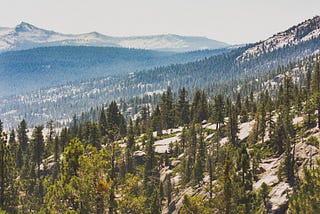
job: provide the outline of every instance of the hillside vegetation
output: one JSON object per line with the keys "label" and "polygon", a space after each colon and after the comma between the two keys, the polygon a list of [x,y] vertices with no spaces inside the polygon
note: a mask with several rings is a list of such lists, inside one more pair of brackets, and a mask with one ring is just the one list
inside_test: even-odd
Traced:
{"label": "hillside vegetation", "polygon": [[[144,106],[134,120],[127,121],[115,101],[111,102],[107,107],[100,109],[98,121],[80,121],[75,115],[70,126],[56,133],[53,120],[46,125],[48,132],[44,137],[43,126],[36,126],[32,131],[32,136],[28,137],[27,121],[22,120],[17,128],[9,133],[3,132],[1,123],[0,160],[0,208],[9,213],[21,212],[54,213],[241,213],[318,213],[320,200],[319,168],[320,100],[320,68],[316,58],[312,58],[313,67],[308,67],[307,61],[301,63],[301,67],[292,72],[284,72],[276,77],[277,85],[270,83],[248,94],[238,90],[234,99],[218,93],[208,102],[209,95],[203,91],[197,90],[191,93],[182,87],[176,98],[170,88],[164,91],[157,105],[151,108],[149,104]],[[243,83],[240,88],[246,89],[250,83]]]}

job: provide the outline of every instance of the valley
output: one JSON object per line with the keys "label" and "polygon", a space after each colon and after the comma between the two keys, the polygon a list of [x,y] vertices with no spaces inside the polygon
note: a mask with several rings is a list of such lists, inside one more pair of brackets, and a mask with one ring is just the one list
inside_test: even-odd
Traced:
{"label": "valley", "polygon": [[315,16],[259,42],[243,45],[231,45],[202,37],[169,35],[133,37],[110,37],[98,33],[80,34],[64,34],[42,29],[24,22],[13,28],[0,28],[0,132],[0,213],[150,213],[154,214],[179,213],[187,214],[206,213],[290,214],[299,213],[319,213],[320,187],[320,16]]}

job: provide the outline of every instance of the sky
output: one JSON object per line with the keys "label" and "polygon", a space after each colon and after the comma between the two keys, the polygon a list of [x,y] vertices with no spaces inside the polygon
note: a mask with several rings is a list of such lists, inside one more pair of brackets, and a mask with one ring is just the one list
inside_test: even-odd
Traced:
{"label": "sky", "polygon": [[27,22],[41,28],[52,30],[63,33],[85,33],[95,31],[111,36],[122,36],[168,34],[174,34],[196,36],[201,36],[233,44],[242,44],[260,41],[316,15],[320,15],[320,0],[315,0],[0,0],[0,27],[13,27],[23,21]]}

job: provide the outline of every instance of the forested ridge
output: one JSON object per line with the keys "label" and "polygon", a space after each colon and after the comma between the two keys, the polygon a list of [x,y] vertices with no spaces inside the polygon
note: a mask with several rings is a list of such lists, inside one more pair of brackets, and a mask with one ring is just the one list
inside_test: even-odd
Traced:
{"label": "forested ridge", "polygon": [[[209,50],[177,54],[133,49],[90,47],[47,47],[0,54],[2,81],[13,84],[4,88],[8,91],[17,86],[26,90],[32,89],[34,82],[46,87],[63,81],[74,81],[66,84],[1,99],[0,138],[0,213],[190,213],[320,213],[320,111],[319,24],[320,18],[317,16],[263,41],[233,49]],[[52,73],[56,74],[54,78],[49,77]]]}
{"label": "forested ridge", "polygon": [[127,103],[113,101],[94,112],[95,116],[80,117],[75,115],[70,125],[57,131],[54,121],[50,120],[47,124],[35,126],[29,136],[28,121],[22,120],[17,128],[5,132],[1,121],[0,155],[0,209],[6,213],[194,213],[319,213],[320,193],[319,143],[320,125],[320,72],[318,57],[311,57],[265,76],[259,84],[254,84],[255,80],[240,82],[225,90],[215,91],[209,87],[203,90],[192,90],[181,87],[178,91],[174,91],[169,87],[151,103],[147,97],[136,117],[127,117],[122,110]]}
{"label": "forested ridge", "polygon": [[[33,126],[51,118],[60,123],[60,125],[65,125],[65,121],[70,120],[73,114],[78,114],[96,106],[104,104],[113,100],[120,102],[120,98],[127,101],[135,97],[162,93],[169,85],[175,92],[184,87],[192,92],[196,89],[203,89],[213,91],[220,91],[225,94],[232,93],[229,89],[246,81],[250,81],[261,78],[285,68],[287,64],[300,60],[308,60],[309,56],[318,45],[318,38],[301,44],[299,47],[289,47],[270,53],[263,55],[244,63],[237,62],[237,57],[250,46],[244,47],[201,60],[184,64],[177,64],[169,66],[155,68],[150,70],[135,72],[126,76],[107,76],[103,78],[98,78],[85,81],[74,82],[63,85],[52,87],[29,93],[6,97],[0,100],[0,104],[1,108],[0,112],[6,122],[5,126],[11,128],[24,118]],[[192,55],[194,52],[188,53]]]}
{"label": "forested ridge", "polygon": [[59,85],[64,85],[71,82],[87,80],[109,76],[125,76],[130,73],[145,69],[150,69],[159,66],[195,61],[230,51],[232,48],[228,49],[226,48],[214,50],[202,50],[183,53],[167,52],[127,48],[109,47],[71,46],[56,46],[52,47],[44,47],[18,51],[12,51],[0,53],[0,73],[2,76],[0,90],[0,96],[14,95]]}

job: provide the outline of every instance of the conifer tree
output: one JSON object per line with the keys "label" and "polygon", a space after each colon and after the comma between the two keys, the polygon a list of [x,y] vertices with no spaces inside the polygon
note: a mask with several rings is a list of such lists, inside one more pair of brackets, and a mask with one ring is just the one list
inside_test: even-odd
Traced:
{"label": "conifer tree", "polygon": [[54,146],[55,130],[54,122],[53,120],[49,120],[47,123],[48,134],[47,134],[45,146],[46,148],[45,150],[46,154],[53,154],[54,152]]}
{"label": "conifer tree", "polygon": [[16,182],[17,172],[15,168],[14,155],[12,151],[11,144],[7,145],[7,140],[6,133],[3,132],[3,125],[0,119],[0,210],[3,210],[9,213],[15,213],[18,211],[16,210],[18,203],[18,190]]}
{"label": "conifer tree", "polygon": [[99,127],[100,133],[102,137],[106,136],[107,132],[107,119],[106,117],[104,108],[102,106],[102,109],[100,111],[99,123]]}
{"label": "conifer tree", "polygon": [[126,161],[127,163],[126,167],[126,171],[129,173],[133,173],[133,154],[135,147],[134,129],[133,125],[132,120],[130,120],[127,134],[127,138],[126,155]]}
{"label": "conifer tree", "polygon": [[228,108],[230,108],[230,115],[228,125],[228,136],[230,143],[234,146],[238,146],[238,137],[237,135],[239,131],[238,124],[238,119],[236,110],[234,106],[232,104],[232,106]]}
{"label": "conifer tree", "polygon": [[173,94],[170,87],[168,87],[167,91],[163,93],[160,104],[161,114],[163,125],[165,129],[173,128],[175,125],[174,117],[175,109],[173,101]]}
{"label": "conifer tree", "polygon": [[200,185],[201,182],[203,178],[203,172],[204,174],[203,167],[202,159],[199,153],[197,153],[195,163],[193,170],[193,176],[194,184],[196,184]]}
{"label": "conifer tree", "polygon": [[159,105],[157,105],[155,110],[153,114],[152,115],[152,122],[153,130],[157,132],[157,136],[162,136],[163,124],[162,117]]}
{"label": "conifer tree", "polygon": [[32,136],[31,143],[32,153],[32,157],[34,162],[37,166],[37,174],[38,180],[40,177],[40,164],[41,164],[44,153],[44,141],[43,132],[42,134],[43,127],[41,126],[36,126],[33,131]]}
{"label": "conifer tree", "polygon": [[61,150],[59,151],[64,152],[64,150],[68,143],[68,130],[65,126],[64,128],[62,128],[60,136]]}
{"label": "conifer tree", "polygon": [[189,123],[190,121],[190,117],[189,119],[190,114],[188,97],[188,93],[184,87],[180,90],[179,91],[179,98],[178,98],[176,110],[177,114],[178,122],[179,125],[185,125]]}
{"label": "conifer tree", "polygon": [[232,163],[230,159],[229,154],[226,154],[224,161],[223,169],[222,173],[223,189],[223,201],[222,199],[224,213],[229,214],[231,213],[231,209],[232,191],[231,170],[231,165]]}
{"label": "conifer tree", "polygon": [[107,123],[108,135],[111,141],[112,142],[116,140],[120,139],[121,136],[124,137],[126,133],[126,125],[125,120],[118,107],[117,103],[114,101],[112,101],[108,107],[107,110]]}
{"label": "conifer tree", "polygon": [[196,91],[193,98],[191,109],[191,113],[192,121],[196,123],[200,123],[204,120],[207,120],[208,118],[208,105],[206,96],[204,92],[203,90],[202,92],[198,90],[197,90]]}
{"label": "conifer tree", "polygon": [[237,93],[236,104],[235,102],[235,107],[237,114],[238,115],[239,115],[242,109],[241,94],[239,93]]}
{"label": "conifer tree", "polygon": [[[320,211],[319,202],[320,204],[320,194],[319,196],[320,188],[320,167],[315,167],[317,168],[311,169],[304,168],[303,170],[303,174],[302,178],[298,184],[294,187],[293,192],[290,198],[289,203],[288,213],[296,214],[309,213],[319,213]],[[320,164],[318,160],[318,164]]]}
{"label": "conifer tree", "polygon": [[214,121],[215,121],[218,132],[218,134],[220,134],[221,124],[225,123],[224,122],[225,112],[224,102],[221,93],[214,98]]}
{"label": "conifer tree", "polygon": [[259,125],[258,130],[259,128],[259,133],[261,137],[262,143],[264,143],[264,139],[266,130],[266,101],[267,103],[266,98],[264,95],[261,99],[261,104],[259,106],[257,115],[259,123],[258,123]]}
{"label": "conifer tree", "polygon": [[312,87],[314,99],[316,104],[318,113],[317,116],[318,124],[318,128],[320,128],[320,69],[319,62],[317,62],[314,68],[312,82]]}
{"label": "conifer tree", "polygon": [[96,124],[92,124],[90,130],[89,141],[91,145],[95,147],[99,150],[101,149],[101,143],[99,137],[99,133],[98,128]]}
{"label": "conifer tree", "polygon": [[160,214],[161,212],[161,200],[160,200],[158,188],[155,188],[152,193],[150,200],[150,209],[149,207],[150,213],[155,214]]}
{"label": "conifer tree", "polygon": [[187,145],[187,128],[185,127],[183,127],[182,132],[180,137],[180,141],[182,148],[182,150],[184,153]]}
{"label": "conifer tree", "polygon": [[[248,177],[247,175],[251,173],[249,173],[250,165],[250,160],[248,152],[247,154],[246,144],[242,144],[240,148],[238,150],[238,157],[237,164],[239,171],[240,169],[241,175],[241,180],[243,185],[246,185],[247,177]],[[248,181],[250,182],[250,178]]]}
{"label": "conifer tree", "polygon": [[80,166],[79,161],[80,156],[84,153],[84,148],[82,144],[78,138],[75,138],[71,140],[69,144],[66,148],[64,154],[64,156],[62,166],[63,172],[62,172],[66,180],[72,179],[70,178],[73,176],[77,176],[77,172]]}
{"label": "conifer tree", "polygon": [[284,126],[282,117],[283,116],[279,115],[276,124],[274,132],[273,130],[273,135],[271,135],[271,140],[274,144],[275,142],[275,148],[278,154],[279,155],[280,155],[284,152],[285,140],[287,138],[287,134]]}
{"label": "conifer tree", "polygon": [[[78,121],[77,115],[74,115],[71,124],[72,122],[70,129],[71,138],[73,138],[77,137],[79,132]],[[81,140],[81,137],[80,138]]]}
{"label": "conifer tree", "polygon": [[193,165],[195,161],[197,149],[197,135],[195,125],[196,124],[192,123],[189,129],[188,138],[188,149],[187,154],[190,158],[190,164],[192,164]]}
{"label": "conifer tree", "polygon": [[24,118],[20,123],[17,130],[17,135],[20,148],[21,146],[21,150],[24,154],[27,150],[28,137],[27,134],[27,124]]}
{"label": "conifer tree", "polygon": [[170,174],[169,174],[166,179],[167,183],[166,181],[166,186],[167,202],[167,203],[168,208],[171,202],[172,186],[171,182],[171,178]]}

